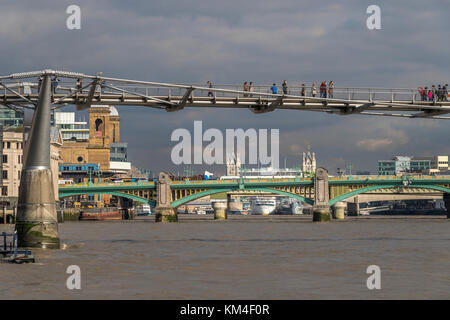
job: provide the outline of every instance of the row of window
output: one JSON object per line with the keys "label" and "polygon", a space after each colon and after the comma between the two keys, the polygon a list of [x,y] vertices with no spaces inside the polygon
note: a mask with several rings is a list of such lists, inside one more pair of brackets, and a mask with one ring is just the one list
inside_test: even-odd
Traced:
{"label": "row of window", "polygon": [[[8,155],[2,155],[2,163],[7,164],[8,162]],[[22,164],[23,162],[23,155],[19,155],[17,156],[18,158],[18,164]]]}
{"label": "row of window", "polygon": [[[2,173],[2,178],[4,179],[8,179],[8,170],[3,170]],[[21,172],[19,169],[18,174],[18,179],[19,181],[21,176]]]}
{"label": "row of window", "polygon": [[21,142],[17,142],[13,143],[9,141],[4,141],[3,144],[3,149],[10,149],[15,146],[17,150],[18,149],[23,149],[23,143]]}

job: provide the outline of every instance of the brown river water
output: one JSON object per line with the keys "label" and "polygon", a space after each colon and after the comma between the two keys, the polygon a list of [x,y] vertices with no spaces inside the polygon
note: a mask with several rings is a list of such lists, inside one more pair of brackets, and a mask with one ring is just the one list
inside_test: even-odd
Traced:
{"label": "brown river water", "polygon": [[[425,217],[360,217],[326,223],[313,223],[310,216],[232,217],[225,222],[180,215],[180,222],[167,224],[154,223],[152,218],[143,218],[131,221],[89,222],[64,222],[59,227],[63,250],[33,250],[37,263],[17,265],[0,264],[0,299],[418,299],[425,298],[450,299],[450,221],[443,216]],[[381,290],[367,290],[366,281],[369,276],[366,272],[368,265],[378,265],[381,269]],[[78,265],[81,270],[81,290],[68,290],[66,268],[71,265]],[[0,232],[13,230],[13,225],[0,225]]]}

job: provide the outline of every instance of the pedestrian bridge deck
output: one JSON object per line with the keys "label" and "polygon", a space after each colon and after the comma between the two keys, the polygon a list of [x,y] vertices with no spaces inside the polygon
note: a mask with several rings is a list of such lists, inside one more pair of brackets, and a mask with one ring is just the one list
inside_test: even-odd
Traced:
{"label": "pedestrian bridge deck", "polygon": [[[255,113],[264,113],[273,111],[277,109],[322,112],[341,115],[363,115],[417,118],[450,119],[446,114],[450,113],[450,103],[448,97],[440,101],[422,101],[419,90],[415,88],[349,88],[337,87],[333,88],[333,97],[311,97],[311,87],[306,87],[304,96],[299,83],[288,85],[287,94],[282,94],[279,86],[279,94],[272,94],[268,85],[255,86],[252,92],[246,91],[239,85],[215,85],[211,89],[207,85],[187,84],[172,84],[105,77],[99,75],[93,76],[77,73],[49,70],[15,74],[0,77],[0,103],[11,108],[23,106],[32,107],[37,104],[38,96],[37,90],[38,86],[37,77],[44,74],[58,75],[62,80],[58,85],[52,101],[55,109],[68,105],[76,105],[80,108],[86,108],[95,105],[141,106],[164,109],[169,112],[182,110],[186,107],[232,108],[246,108]],[[76,89],[76,79],[82,79],[83,83],[81,88]]]}

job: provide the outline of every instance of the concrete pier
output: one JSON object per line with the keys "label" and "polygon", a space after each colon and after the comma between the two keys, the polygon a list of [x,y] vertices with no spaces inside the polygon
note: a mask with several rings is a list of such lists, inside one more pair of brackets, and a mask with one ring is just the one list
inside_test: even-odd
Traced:
{"label": "concrete pier", "polygon": [[443,197],[445,205],[447,212],[447,219],[450,219],[450,194],[448,193],[444,193]]}
{"label": "concrete pier", "polygon": [[227,218],[227,207],[228,207],[227,203],[223,202],[213,202],[214,215],[214,219],[217,220],[226,220]]}
{"label": "concrete pier", "polygon": [[330,221],[330,206],[328,205],[329,199],[328,171],[323,168],[317,168],[315,172],[314,184],[315,192],[315,196],[313,210],[313,221],[318,222],[326,221]]}
{"label": "concrete pier", "polygon": [[354,199],[354,202],[349,202],[347,203],[348,213],[349,216],[359,216],[360,212],[359,201],[359,199],[357,195]]}
{"label": "concrete pier", "polygon": [[50,75],[44,75],[40,91],[38,105],[34,113],[30,135],[25,147],[26,157],[26,161],[22,173],[19,191],[17,217],[15,228],[18,234],[18,246],[23,247],[59,248],[60,244],[53,181],[50,166],[50,121],[51,105],[50,82]]}
{"label": "concrete pier", "polygon": [[334,218],[338,220],[343,220],[345,217],[345,210],[346,206],[347,206],[345,202],[337,202],[334,206]]}
{"label": "concrete pier", "polygon": [[176,211],[171,206],[171,198],[170,179],[169,174],[165,172],[161,172],[159,175],[157,185],[157,205],[155,209],[155,222],[178,222],[178,217]]}

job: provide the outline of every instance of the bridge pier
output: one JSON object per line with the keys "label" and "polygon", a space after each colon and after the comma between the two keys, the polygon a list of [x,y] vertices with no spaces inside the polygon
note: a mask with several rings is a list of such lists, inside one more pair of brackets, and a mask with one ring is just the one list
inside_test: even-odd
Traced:
{"label": "bridge pier", "polygon": [[228,204],[224,202],[213,202],[214,215],[214,219],[217,220],[226,220],[227,218],[227,212]]}
{"label": "bridge pier", "polygon": [[29,247],[52,248],[58,249],[60,245],[57,216],[52,175],[50,168],[50,118],[51,108],[50,75],[44,75],[39,95],[38,105],[34,112],[31,129],[28,141],[26,144],[26,158],[20,181],[17,216],[15,228],[18,234],[18,246],[23,247]]}
{"label": "bridge pier", "polygon": [[334,218],[338,220],[343,220],[345,217],[345,213],[346,203],[344,202],[337,202],[334,206]]}
{"label": "bridge pier", "polygon": [[313,209],[313,221],[320,222],[326,221],[330,221],[330,216],[329,195],[328,172],[325,168],[317,168],[315,172],[314,182],[315,194],[315,199]]}
{"label": "bridge pier", "polygon": [[171,206],[171,197],[170,180],[169,176],[166,172],[162,172],[159,174],[159,178],[157,182],[157,205],[155,209],[155,222],[178,222],[178,217],[176,211]]}
{"label": "bridge pier", "polygon": [[354,201],[355,202],[349,202],[347,203],[348,213],[349,216],[359,216],[360,214],[359,200],[358,196],[355,196]]}
{"label": "bridge pier", "polygon": [[444,193],[443,197],[445,205],[447,212],[447,219],[450,219],[450,193]]}

